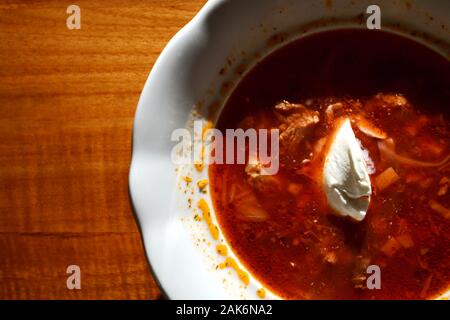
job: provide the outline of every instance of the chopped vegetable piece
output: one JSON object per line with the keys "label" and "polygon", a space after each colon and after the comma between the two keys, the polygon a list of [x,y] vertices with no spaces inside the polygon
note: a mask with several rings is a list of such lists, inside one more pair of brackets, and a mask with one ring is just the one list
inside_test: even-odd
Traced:
{"label": "chopped vegetable piece", "polygon": [[371,123],[371,122],[364,118],[360,116],[356,117],[356,123],[359,130],[370,137],[378,139],[385,139],[387,138],[387,134],[383,131]]}
{"label": "chopped vegetable piece", "polygon": [[376,185],[379,190],[382,191],[389,187],[391,185],[399,180],[400,178],[392,167],[390,167],[378,176],[376,177],[375,182]]}
{"label": "chopped vegetable piece", "polygon": [[327,252],[325,255],[324,260],[329,263],[332,264],[336,264],[337,262],[337,257],[335,252]]}
{"label": "chopped vegetable piece", "polygon": [[237,213],[239,213],[238,217],[240,220],[252,222],[261,222],[267,220],[268,216],[267,212],[259,205],[255,205],[251,203],[248,203],[244,200],[239,203],[236,204]]}
{"label": "chopped vegetable piece", "polygon": [[437,212],[441,214],[444,218],[449,219],[450,219],[450,209],[448,209],[443,206],[439,203],[433,200],[430,200],[429,203],[430,207]]}
{"label": "chopped vegetable piece", "polygon": [[410,248],[414,246],[414,243],[410,235],[411,234],[403,234],[399,236],[395,239],[405,248]]}
{"label": "chopped vegetable piece", "polygon": [[383,253],[390,257],[394,255],[401,247],[401,244],[394,238],[392,238],[388,240],[381,249]]}
{"label": "chopped vegetable piece", "polygon": [[417,160],[407,157],[399,155],[396,153],[392,145],[393,142],[379,141],[378,145],[381,155],[386,158],[397,162],[401,164],[410,166],[419,167],[439,167],[445,165],[450,159],[450,155],[438,162],[429,162]]}

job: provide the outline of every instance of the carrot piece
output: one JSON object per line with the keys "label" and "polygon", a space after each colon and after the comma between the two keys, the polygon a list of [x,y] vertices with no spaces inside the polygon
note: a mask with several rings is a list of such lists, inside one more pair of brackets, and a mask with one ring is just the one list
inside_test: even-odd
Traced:
{"label": "carrot piece", "polygon": [[394,255],[401,247],[401,244],[394,238],[392,238],[388,240],[381,249],[381,251],[385,253],[386,255],[390,257]]}
{"label": "carrot piece", "polygon": [[399,236],[395,239],[405,248],[410,248],[414,246],[414,243],[410,235],[411,234],[403,234]]}
{"label": "carrot piece", "polygon": [[439,203],[433,200],[430,200],[429,203],[430,207],[435,211],[441,214],[444,218],[449,219],[450,219],[450,209],[448,209],[443,206]]}
{"label": "carrot piece", "polygon": [[391,167],[387,169],[377,177],[376,176],[375,183],[376,185],[379,190],[382,191],[387,188],[392,184],[398,181],[400,178],[392,167]]}

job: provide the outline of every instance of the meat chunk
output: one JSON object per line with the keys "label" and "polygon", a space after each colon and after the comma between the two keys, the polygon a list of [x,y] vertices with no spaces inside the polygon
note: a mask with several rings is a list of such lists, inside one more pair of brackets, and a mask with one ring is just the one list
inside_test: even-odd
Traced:
{"label": "meat chunk", "polygon": [[257,161],[253,161],[253,163],[249,163],[246,165],[245,172],[248,176],[248,181],[251,186],[257,191],[262,192],[271,192],[275,191],[280,190],[281,184],[279,180],[276,176],[265,175],[261,174],[264,169],[263,165]]}
{"label": "meat chunk", "polygon": [[365,106],[366,112],[370,112],[375,111],[382,109],[382,110],[387,109],[393,110],[402,109],[407,110],[405,109],[410,109],[410,105],[409,105],[407,100],[404,96],[400,94],[378,93],[370,98],[365,102]]}
{"label": "meat chunk", "polygon": [[281,122],[280,129],[281,132],[280,137],[280,143],[290,147],[298,147],[299,145],[305,137],[308,128],[316,124],[320,121],[319,116],[319,112],[311,110],[301,104],[294,104],[284,101],[275,106],[276,114],[277,119]]}
{"label": "meat chunk", "polygon": [[254,161],[253,162],[255,163],[248,163],[246,166],[245,170],[246,174],[252,178],[255,178],[260,176],[261,174],[262,165],[260,162]]}
{"label": "meat chunk", "polygon": [[283,101],[275,106],[275,108],[277,111],[284,112],[290,112],[300,110],[306,107],[301,104],[288,103],[290,102],[283,100],[285,101]]}
{"label": "meat chunk", "polygon": [[376,98],[380,100],[386,104],[390,107],[397,107],[404,106],[408,103],[407,102],[406,98],[402,95],[398,94],[384,94],[380,93],[376,95]]}
{"label": "meat chunk", "polygon": [[335,112],[338,110],[343,108],[343,104],[339,102],[337,103],[329,104],[325,111],[325,113],[326,121],[331,124],[335,117]]}

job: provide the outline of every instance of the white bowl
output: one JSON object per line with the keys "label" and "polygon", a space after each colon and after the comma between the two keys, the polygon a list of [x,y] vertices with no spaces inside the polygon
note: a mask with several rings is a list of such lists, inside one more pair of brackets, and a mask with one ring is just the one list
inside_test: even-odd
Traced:
{"label": "white bowl", "polygon": [[[135,210],[141,229],[146,251],[154,276],[168,297],[174,299],[226,299],[257,298],[256,290],[262,286],[254,277],[246,288],[230,270],[216,270],[216,266],[224,259],[216,254],[214,243],[204,223],[193,221],[194,209],[188,207],[187,199],[191,196],[193,208],[198,197],[204,197],[210,204],[209,193],[200,195],[180,180],[180,175],[194,175],[194,180],[200,177],[207,177],[207,169],[200,174],[188,166],[177,168],[171,161],[171,151],[175,143],[170,140],[173,129],[189,127],[193,110],[200,110],[196,117],[204,117],[209,106],[222,107],[230,90],[240,77],[234,71],[239,66],[245,66],[248,70],[256,60],[290,40],[318,30],[346,26],[363,28],[366,9],[374,1],[260,0],[235,1],[231,0],[210,0],[192,21],[187,25],[169,42],[151,71],[142,93],[138,106],[134,125],[132,162],[130,172],[130,191]],[[420,31],[446,43],[449,39],[450,1],[409,1],[376,1],[381,8],[383,30],[394,28],[398,23],[404,30]],[[282,33],[290,36],[274,38],[280,40],[268,47],[268,41],[273,35]],[[278,298],[269,292],[266,298]]]}

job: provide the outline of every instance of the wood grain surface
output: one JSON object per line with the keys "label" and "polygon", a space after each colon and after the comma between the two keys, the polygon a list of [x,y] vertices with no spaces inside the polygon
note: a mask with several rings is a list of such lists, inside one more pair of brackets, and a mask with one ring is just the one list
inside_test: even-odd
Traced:
{"label": "wood grain surface", "polygon": [[[131,147],[131,133],[134,113],[139,96],[152,65],[169,39],[204,5],[205,0],[149,0],[145,1],[121,0],[85,0],[75,2],[81,9],[81,30],[69,30],[66,25],[68,1],[10,0],[0,2],[0,268],[0,299],[160,299],[161,294],[152,277],[145,257],[142,242],[131,207],[128,192],[128,177]],[[81,267],[81,290],[68,290],[66,286],[66,267],[74,264]]]}

